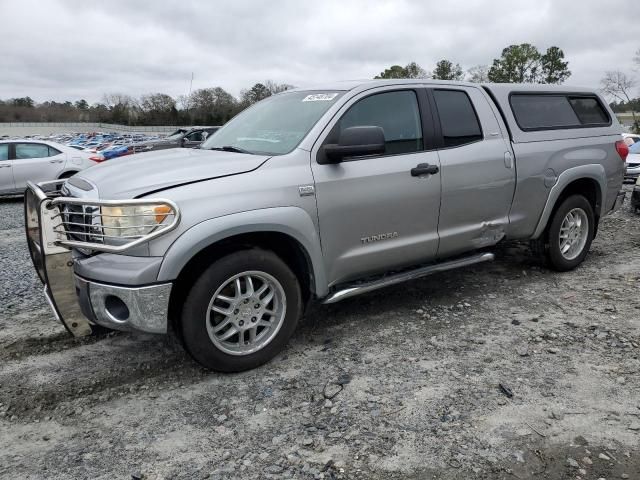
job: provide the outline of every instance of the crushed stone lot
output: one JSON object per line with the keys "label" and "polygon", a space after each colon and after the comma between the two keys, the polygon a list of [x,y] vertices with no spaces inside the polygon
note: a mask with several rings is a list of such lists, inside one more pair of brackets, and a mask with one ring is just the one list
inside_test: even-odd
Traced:
{"label": "crushed stone lot", "polygon": [[507,244],[497,249],[497,261],[429,277],[329,306],[313,305],[284,352],[266,366],[240,374],[218,374],[201,369],[171,337],[118,333],[83,339],[72,339],[50,313],[24,243],[22,199],[0,200],[0,478],[275,479],[563,479],[640,479],[640,215],[632,214],[627,201],[621,210],[603,220],[586,262],[575,271],[561,274],[542,268],[524,246]]}

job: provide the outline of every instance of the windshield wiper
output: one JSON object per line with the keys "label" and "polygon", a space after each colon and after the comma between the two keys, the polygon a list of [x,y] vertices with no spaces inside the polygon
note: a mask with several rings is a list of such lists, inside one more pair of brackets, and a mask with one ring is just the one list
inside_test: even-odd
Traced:
{"label": "windshield wiper", "polygon": [[209,149],[211,150],[224,151],[231,152],[248,154],[252,154],[253,153],[249,151],[235,146],[229,145],[224,145],[226,146],[217,147],[213,147]]}

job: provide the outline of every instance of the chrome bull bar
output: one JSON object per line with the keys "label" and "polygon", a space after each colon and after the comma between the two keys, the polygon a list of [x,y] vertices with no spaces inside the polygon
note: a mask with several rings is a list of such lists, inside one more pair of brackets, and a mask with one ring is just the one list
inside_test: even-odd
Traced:
{"label": "chrome bull bar", "polygon": [[24,198],[26,236],[29,252],[35,268],[44,286],[44,293],[56,317],[73,336],[85,336],[92,334],[92,325],[82,312],[77,297],[71,250],[59,244],[55,233],[56,223],[61,221],[59,208],[52,204],[52,199],[59,195],[59,190],[64,180],[60,180],[52,182],[46,182],[36,185],[29,181]]}

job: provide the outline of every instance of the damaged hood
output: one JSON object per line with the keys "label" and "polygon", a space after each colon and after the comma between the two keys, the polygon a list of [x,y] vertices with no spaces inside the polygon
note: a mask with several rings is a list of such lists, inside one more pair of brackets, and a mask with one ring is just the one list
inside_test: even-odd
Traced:
{"label": "damaged hood", "polygon": [[180,185],[248,172],[256,169],[268,160],[269,156],[196,149],[170,149],[162,151],[143,153],[109,160],[81,172],[70,179],[69,184],[86,191],[86,181],[82,189],[82,178],[97,187],[99,198],[116,200],[138,197],[150,193]]}

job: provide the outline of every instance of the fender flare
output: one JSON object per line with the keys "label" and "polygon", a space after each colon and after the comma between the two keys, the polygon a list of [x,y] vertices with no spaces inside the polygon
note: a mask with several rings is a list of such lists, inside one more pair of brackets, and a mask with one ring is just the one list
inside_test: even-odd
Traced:
{"label": "fender flare", "polygon": [[596,212],[600,218],[604,215],[605,205],[604,199],[606,198],[607,184],[605,169],[601,164],[588,164],[574,167],[567,169],[560,174],[550,191],[544,208],[536,227],[532,238],[536,239],[540,237],[544,231],[555,206],[562,193],[567,186],[574,181],[587,178],[594,180],[598,183],[600,191],[601,199],[600,212]]}
{"label": "fender flare", "polygon": [[186,265],[198,252],[222,240],[240,234],[264,232],[275,232],[287,235],[296,240],[304,249],[310,261],[313,275],[316,295],[323,298],[328,292],[328,288],[319,235],[316,226],[308,213],[301,208],[292,206],[252,210],[228,215],[207,220],[195,225],[183,233],[169,248],[165,254],[158,274],[157,282],[174,281]]}

